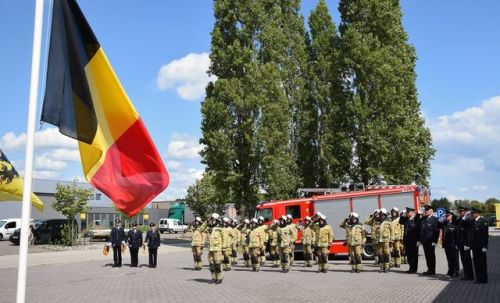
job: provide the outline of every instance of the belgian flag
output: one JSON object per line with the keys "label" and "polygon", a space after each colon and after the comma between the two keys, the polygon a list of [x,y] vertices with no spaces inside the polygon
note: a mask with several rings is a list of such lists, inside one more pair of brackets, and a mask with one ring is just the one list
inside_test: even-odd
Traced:
{"label": "belgian flag", "polygon": [[102,191],[115,203],[117,208],[131,216],[135,215],[148,203],[168,186],[169,180],[168,174],[157,150],[143,123],[115,74],[113,69],[82,12],[75,0],[54,0],[45,95],[42,111],[41,120],[57,126],[62,134],[78,140],[81,160],[85,177],[95,187]]}
{"label": "belgian flag", "polygon": [[[1,149],[0,150],[0,201],[21,201],[23,197],[23,180],[18,173]],[[31,198],[32,205],[38,209],[38,210],[43,211],[44,206],[43,202],[39,198],[39,197],[32,193]]]}

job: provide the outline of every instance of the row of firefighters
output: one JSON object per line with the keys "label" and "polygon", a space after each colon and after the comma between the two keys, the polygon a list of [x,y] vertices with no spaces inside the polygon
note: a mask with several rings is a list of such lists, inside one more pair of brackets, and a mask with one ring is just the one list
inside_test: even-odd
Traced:
{"label": "row of firefighters", "polygon": [[[294,253],[298,230],[302,231],[302,242],[305,263],[305,267],[312,267],[314,263],[318,265],[318,272],[327,273],[329,252],[335,238],[332,226],[327,223],[327,217],[318,211],[314,216],[305,218],[301,224],[294,224],[291,215],[283,216],[278,220],[274,220],[270,225],[266,225],[262,216],[250,220],[245,218],[239,225],[235,219],[222,218],[215,213],[204,223],[198,216],[191,225],[190,229],[193,233],[192,244],[192,250],[195,270],[202,270],[202,255],[205,239],[208,239],[208,259],[213,282],[221,284],[223,277],[223,271],[229,271],[237,262],[239,248],[243,254],[244,266],[257,272],[266,261],[265,251],[267,247],[273,267],[277,268],[281,267],[282,272],[287,273],[294,261]],[[362,269],[362,254],[363,248],[366,243],[366,233],[364,224],[371,226],[371,236],[375,254],[375,264],[380,264],[380,272],[387,272],[393,266],[397,267],[406,262],[402,241],[404,232],[404,226],[400,224],[400,214],[398,208],[393,208],[389,214],[387,209],[377,209],[362,225],[358,213],[352,212],[341,222],[340,227],[346,230],[346,240],[343,244],[348,247],[349,259],[353,273],[359,273]]]}

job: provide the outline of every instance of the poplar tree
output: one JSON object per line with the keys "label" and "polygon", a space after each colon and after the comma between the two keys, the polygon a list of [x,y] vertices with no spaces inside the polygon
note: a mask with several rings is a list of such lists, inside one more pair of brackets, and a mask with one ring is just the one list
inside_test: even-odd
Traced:
{"label": "poplar tree", "polygon": [[416,59],[415,49],[409,44],[407,34],[403,28],[401,7],[398,0],[340,0],[339,7],[342,21],[339,28],[342,39],[341,51],[350,91],[353,95],[354,122],[353,137],[355,144],[355,169],[353,176],[366,183],[379,174],[384,175],[389,183],[408,183],[414,180],[425,184],[430,173],[430,162],[434,153],[430,132],[420,112],[420,103],[417,96],[415,67]]}

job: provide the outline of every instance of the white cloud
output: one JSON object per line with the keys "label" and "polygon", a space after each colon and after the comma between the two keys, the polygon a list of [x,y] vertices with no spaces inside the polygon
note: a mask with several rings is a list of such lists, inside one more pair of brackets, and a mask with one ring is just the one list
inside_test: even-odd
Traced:
{"label": "white cloud", "polygon": [[53,149],[55,150],[51,150],[48,154],[48,158],[49,157],[54,160],[67,161],[78,162],[82,159],[80,159],[80,154],[78,149]]}
{"label": "white cloud", "polygon": [[161,90],[175,90],[182,99],[193,101],[201,99],[205,94],[205,88],[209,81],[214,81],[216,77],[207,75],[210,64],[209,53],[190,53],[184,57],[173,61],[161,67],[158,73],[157,80],[157,87]]}
{"label": "white cloud", "polygon": [[480,173],[485,171],[485,164],[483,159],[479,158],[470,158],[459,155],[451,155],[443,159],[438,155],[434,164],[433,169],[441,175],[446,176],[450,176],[455,177],[464,176],[473,173]]}
{"label": "white cloud", "polygon": [[[33,178],[40,179],[49,179],[53,180],[56,179],[60,179],[61,175],[61,173],[56,171],[48,170],[33,170]],[[24,179],[24,170],[19,170],[18,172]]]}
{"label": "white cloud", "polygon": [[178,171],[182,166],[182,162],[173,160],[166,162],[166,166],[169,171]]}
{"label": "white cloud", "polygon": [[199,144],[199,140],[192,136],[181,134],[174,134],[168,146],[167,150],[167,154],[169,158],[178,159],[194,159],[199,157],[199,152],[203,149],[203,145]]}
{"label": "white cloud", "polygon": [[47,155],[46,153],[39,156],[36,156],[34,162],[34,166],[36,169],[49,170],[61,170],[65,168],[66,168],[66,162],[51,159],[48,154]]}
{"label": "white cloud", "polygon": [[[47,128],[42,130],[35,132],[35,146],[37,149],[46,148],[56,148],[77,149],[77,141],[61,134],[57,128]],[[17,135],[13,132],[9,132],[0,137],[0,146],[3,150],[8,151],[14,151],[24,149],[26,144],[27,137],[26,133],[21,133]]]}
{"label": "white cloud", "polygon": [[170,183],[167,189],[154,200],[173,200],[179,198],[185,198],[187,192],[187,188],[195,183],[195,181],[201,178],[204,172],[204,169],[192,168],[185,169],[184,164],[180,163],[182,162],[174,161],[180,164],[174,169],[169,169],[170,179]]}

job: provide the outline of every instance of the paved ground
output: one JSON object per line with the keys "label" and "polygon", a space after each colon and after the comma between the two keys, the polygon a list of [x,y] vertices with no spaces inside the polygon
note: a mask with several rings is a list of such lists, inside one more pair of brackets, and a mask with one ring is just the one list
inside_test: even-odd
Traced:
{"label": "paved ground", "polygon": [[[222,285],[209,284],[210,274],[206,267],[200,272],[191,270],[192,255],[182,242],[162,246],[159,255],[159,266],[155,270],[147,267],[133,268],[126,266],[119,268],[111,268],[111,257],[102,257],[100,250],[88,250],[86,255],[94,258],[83,262],[70,258],[70,252],[57,252],[33,254],[33,257],[51,254],[60,264],[29,266],[28,274],[27,302],[206,302],[210,300],[221,302],[382,302],[500,302],[500,233],[492,234],[488,255],[489,275],[489,284],[476,285],[469,281],[450,280],[442,274],[432,277],[405,274],[406,267],[384,274],[378,273],[378,269],[368,262],[362,274],[351,274],[345,260],[336,259],[330,262],[330,270],[328,274],[319,274],[310,269],[301,267],[303,262],[298,261],[289,274],[283,274],[267,265],[258,274],[238,266],[231,271],[225,273],[225,279]],[[0,302],[14,302],[17,272],[16,268],[0,269],[0,284],[2,288]],[[438,273],[446,273],[446,264],[443,249],[437,249]],[[425,271],[425,259],[420,255],[419,272]],[[147,263],[147,256],[140,253],[140,264]],[[128,265],[129,257],[128,251],[124,259]],[[0,257],[1,265],[6,257]]]}
{"label": "paved ground", "polygon": [[[0,256],[11,255],[18,254],[19,250],[19,246],[17,245],[12,244],[10,241],[6,240],[2,240],[1,242],[0,240]],[[40,246],[31,246],[30,249],[30,253],[37,253],[44,252],[48,251],[48,250]]]}

